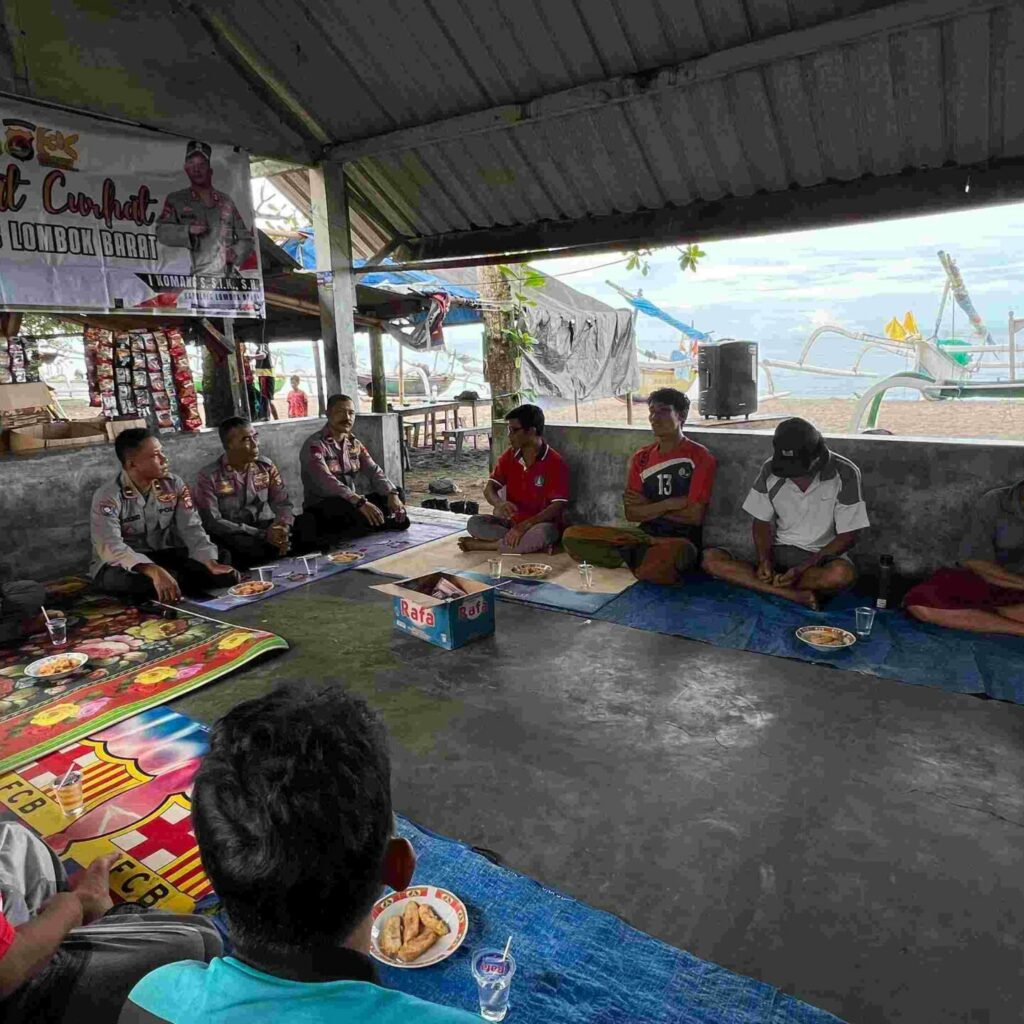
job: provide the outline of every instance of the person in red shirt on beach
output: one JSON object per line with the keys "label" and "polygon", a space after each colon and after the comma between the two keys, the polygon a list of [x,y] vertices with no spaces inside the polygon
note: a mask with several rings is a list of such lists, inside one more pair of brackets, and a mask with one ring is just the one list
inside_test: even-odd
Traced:
{"label": "person in red shirt on beach", "polygon": [[484,489],[484,497],[493,506],[494,515],[472,515],[467,526],[469,536],[460,538],[459,545],[463,551],[496,550],[505,553],[523,554],[541,551],[557,543],[563,528],[563,517],[569,501],[569,469],[563,459],[543,438],[544,414],[539,407],[526,404],[512,410],[506,417],[509,447],[499,459]]}
{"label": "person in red shirt on beach", "polygon": [[685,394],[671,387],[654,390],[648,398],[649,421],[656,440],[631,456],[623,499],[626,520],[639,527],[573,526],[566,530],[563,539],[566,550],[576,561],[609,568],[627,566],[637,579],[668,585],[681,582],[685,573],[699,562],[704,517],[711,497],[718,462],[708,450],[685,436],[683,429],[691,403]]}
{"label": "person in red shirt on beach", "polygon": [[301,387],[300,377],[296,375],[290,378],[291,390],[287,395],[288,418],[303,418],[308,416],[308,397]]}

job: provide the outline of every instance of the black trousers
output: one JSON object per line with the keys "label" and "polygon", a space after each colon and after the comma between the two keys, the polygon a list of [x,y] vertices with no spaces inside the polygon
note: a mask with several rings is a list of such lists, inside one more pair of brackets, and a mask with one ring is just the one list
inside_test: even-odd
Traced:
{"label": "black trousers", "polygon": [[[147,554],[151,561],[168,571],[177,581],[184,595],[204,596],[211,590],[230,585],[233,581],[229,575],[211,573],[205,566],[189,557],[187,550],[174,548]],[[94,586],[98,589],[115,596],[131,597],[146,600],[155,600],[157,596],[154,584],[147,575],[137,572],[129,572],[117,566],[105,565],[95,577]]]}
{"label": "black trousers", "polygon": [[277,547],[260,537],[239,533],[240,534],[220,535],[215,538],[215,542],[219,545],[226,560],[237,569],[248,569],[253,566],[269,564],[281,558]]}
{"label": "black trousers", "polygon": [[[346,537],[357,537],[386,530],[399,531],[409,529],[410,521],[407,515],[399,519],[388,510],[387,496],[372,494],[366,496],[368,501],[377,506],[385,516],[384,523],[376,527],[370,525],[358,508],[344,498],[336,497],[327,498],[312,509],[306,510],[296,521],[293,532],[299,550],[311,551],[325,542]],[[404,501],[404,496],[400,491],[399,496]]]}

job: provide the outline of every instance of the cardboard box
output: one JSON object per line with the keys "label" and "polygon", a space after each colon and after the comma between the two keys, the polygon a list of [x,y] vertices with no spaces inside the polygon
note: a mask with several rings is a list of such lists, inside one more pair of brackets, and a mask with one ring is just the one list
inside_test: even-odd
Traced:
{"label": "cardboard box", "polygon": [[[405,579],[393,584],[377,585],[373,589],[392,596],[395,625],[398,629],[447,650],[451,650],[494,633],[495,625],[493,586],[469,578],[446,572],[435,572],[423,576]],[[441,577],[458,586],[467,593],[465,597],[442,600],[421,592],[420,587],[429,591]]]}
{"label": "cardboard box", "polygon": [[19,410],[35,408],[45,408],[50,404],[51,400],[49,389],[44,383],[9,384],[0,385],[0,414],[15,412]]}
{"label": "cardboard box", "polygon": [[105,428],[94,424],[78,422],[56,422],[39,424],[10,430],[8,435],[10,449],[13,454],[31,454],[46,450],[63,450],[80,446],[108,442]]}
{"label": "cardboard box", "polygon": [[121,418],[117,419],[102,421],[108,440],[112,443],[120,433],[128,429],[147,428],[148,424],[146,419],[142,418]]}

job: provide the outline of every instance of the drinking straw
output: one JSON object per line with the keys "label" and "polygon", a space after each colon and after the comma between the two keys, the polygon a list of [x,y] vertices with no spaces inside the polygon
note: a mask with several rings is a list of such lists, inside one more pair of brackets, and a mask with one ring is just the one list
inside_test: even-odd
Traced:
{"label": "drinking straw", "polygon": [[502,960],[503,964],[506,961],[509,951],[511,944],[512,938],[511,934],[508,939],[503,953]]}
{"label": "drinking straw", "polygon": [[44,616],[44,619],[48,625],[51,621],[45,608],[41,606],[41,610]]}
{"label": "drinking straw", "polygon": [[72,760],[67,771],[55,788],[56,792],[60,790],[74,769],[76,764],[76,760]]}

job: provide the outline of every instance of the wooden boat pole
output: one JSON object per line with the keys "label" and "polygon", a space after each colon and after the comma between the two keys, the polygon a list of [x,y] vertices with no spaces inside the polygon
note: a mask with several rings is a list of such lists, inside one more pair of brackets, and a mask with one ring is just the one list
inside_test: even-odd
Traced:
{"label": "wooden boat pole", "polygon": [[387,413],[387,395],[386,376],[384,362],[382,330],[379,326],[370,326],[369,331],[369,338],[371,366],[372,413]]}
{"label": "wooden boat pole", "polygon": [[404,405],[404,355],[402,343],[398,342],[399,355],[398,364],[398,396],[400,406]]}

